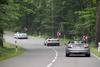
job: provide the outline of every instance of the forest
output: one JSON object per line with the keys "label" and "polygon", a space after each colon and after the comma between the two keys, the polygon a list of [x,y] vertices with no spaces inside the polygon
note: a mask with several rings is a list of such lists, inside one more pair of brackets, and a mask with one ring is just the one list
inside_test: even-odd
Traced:
{"label": "forest", "polygon": [[[39,34],[43,35],[56,36],[57,34],[57,32],[61,32],[61,38],[65,37],[69,39],[72,39],[77,38],[82,39],[82,36],[87,35],[88,37],[88,42],[96,42],[96,40],[99,41],[98,39],[100,39],[100,36],[98,36],[100,33],[98,29],[100,29],[100,26],[99,19],[96,19],[97,16],[100,16],[100,14],[96,14],[96,9],[97,5],[99,10],[100,7],[99,3],[100,4],[99,0],[0,0],[0,46],[3,46],[2,42],[3,38],[3,32],[4,30],[8,30],[12,31],[17,32],[17,31],[24,32],[24,28],[28,28],[28,29],[27,33],[31,35],[39,35]],[[98,28],[96,33],[96,24],[98,21]],[[99,13],[100,11],[98,11],[98,12]],[[97,40],[96,38],[97,36]]]}

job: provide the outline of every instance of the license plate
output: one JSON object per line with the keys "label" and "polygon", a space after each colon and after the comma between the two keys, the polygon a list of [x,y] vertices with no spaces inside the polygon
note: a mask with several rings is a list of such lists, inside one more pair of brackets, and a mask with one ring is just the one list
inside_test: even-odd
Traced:
{"label": "license plate", "polygon": [[73,46],[73,48],[83,48],[81,47]]}

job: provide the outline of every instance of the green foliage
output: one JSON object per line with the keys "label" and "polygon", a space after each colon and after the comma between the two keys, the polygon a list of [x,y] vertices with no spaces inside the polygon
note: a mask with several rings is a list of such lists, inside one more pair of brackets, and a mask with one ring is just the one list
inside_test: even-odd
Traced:
{"label": "green foliage", "polygon": [[24,31],[24,27],[27,27],[28,29],[28,33],[30,34],[34,34],[38,35],[40,31],[42,35],[43,34],[47,34],[56,36],[57,32],[59,32],[59,30],[62,34],[61,38],[62,36],[63,38],[65,34],[67,38],[77,38],[81,39],[82,36],[88,34],[89,38],[91,39],[95,38],[95,34],[96,16],[96,0],[64,0],[8,0],[8,4],[3,4],[1,8],[0,6],[0,25],[4,28],[6,27],[7,29],[15,31]]}
{"label": "green foliage", "polygon": [[93,42],[91,43],[90,44],[90,49],[91,47],[90,51],[97,56],[100,57],[100,53],[98,52],[98,48],[96,48],[96,46],[94,42]]}
{"label": "green foliage", "polygon": [[88,35],[92,40],[96,39],[91,35],[94,35],[95,37],[96,25],[96,7],[91,7],[93,8],[86,8],[82,11],[77,11],[76,14],[78,14],[80,19],[83,21],[81,21],[77,24],[76,22],[75,27],[75,31],[74,32],[78,34],[81,34],[82,32],[82,35]]}

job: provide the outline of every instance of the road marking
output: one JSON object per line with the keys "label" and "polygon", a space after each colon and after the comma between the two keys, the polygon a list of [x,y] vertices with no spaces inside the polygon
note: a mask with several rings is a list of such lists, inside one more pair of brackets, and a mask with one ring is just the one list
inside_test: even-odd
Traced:
{"label": "road marking", "polygon": [[56,54],[55,58],[53,59],[51,63],[47,65],[47,67],[51,67],[58,57],[58,53],[53,47],[52,49]]}
{"label": "road marking", "polygon": [[46,67],[51,67],[52,63],[51,63]]}
{"label": "road marking", "polygon": [[94,54],[92,53],[90,53],[94,56],[100,61],[100,58]]}

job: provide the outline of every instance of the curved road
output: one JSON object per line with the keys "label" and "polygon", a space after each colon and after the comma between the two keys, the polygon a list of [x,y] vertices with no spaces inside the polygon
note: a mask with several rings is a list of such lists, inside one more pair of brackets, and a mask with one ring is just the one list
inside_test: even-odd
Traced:
{"label": "curved road", "polygon": [[[19,56],[5,60],[5,61],[0,62],[0,67],[100,67],[100,60],[96,58],[96,57],[92,55],[91,57],[84,57],[84,55],[75,56],[73,55],[70,57],[65,57],[65,47],[64,45],[58,46],[54,46],[56,47],[52,46],[50,47],[44,46],[43,42],[45,41],[43,40],[31,38],[28,39],[18,39],[17,42],[18,42],[17,45],[19,45],[23,47],[24,49],[25,47],[25,53],[20,56]],[[5,34],[4,37],[7,42],[9,42],[14,43],[15,39],[14,40],[13,35],[9,34]]]}

